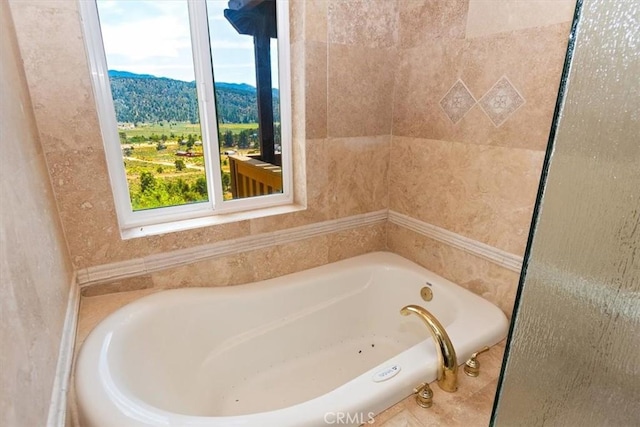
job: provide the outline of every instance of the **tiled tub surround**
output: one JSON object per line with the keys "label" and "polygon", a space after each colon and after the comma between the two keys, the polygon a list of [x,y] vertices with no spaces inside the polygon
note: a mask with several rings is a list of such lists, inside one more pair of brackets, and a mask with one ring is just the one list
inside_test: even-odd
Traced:
{"label": "tiled tub surround", "polygon": [[[557,1],[558,7],[523,6],[521,2],[505,2],[506,15],[531,12],[513,26],[484,13],[489,4],[480,0],[432,1],[421,0],[329,1],[291,1],[293,119],[296,203],[306,208],[295,212],[146,237],[121,240],[108,182],[76,2],[62,0],[42,1],[9,1],[14,20],[41,141],[74,269],[80,272],[120,263],[224,242],[389,209],[516,255],[523,252],[544,147],[546,143],[569,28],[566,1]],[[497,113],[492,121],[481,105],[496,84],[507,80],[526,103],[510,102],[507,115]],[[451,120],[440,103],[457,81],[472,95],[469,110]],[[112,285],[112,291],[149,287],[149,276]],[[396,250],[411,253],[404,243],[395,238]],[[457,275],[455,271],[441,271],[446,278]],[[250,261],[253,270],[269,270]],[[245,250],[236,258],[247,259]],[[478,31],[486,24],[488,31]]]}
{"label": "tiled tub surround", "polygon": [[[375,316],[364,323],[360,322],[361,326],[353,326],[357,329],[367,325],[366,328],[386,328],[394,331],[396,322],[407,323],[399,314],[396,305],[400,307],[410,302],[416,298],[413,292],[418,292],[419,288],[423,285],[424,280],[421,276],[428,273],[421,269],[416,268],[415,264],[410,263],[394,255],[386,253],[376,253],[357,258],[350,259],[341,263],[324,266],[322,268],[305,272],[293,276],[289,276],[284,280],[293,280],[295,277],[299,283],[295,287],[275,288],[280,294],[285,291],[289,292],[293,292],[299,289],[309,280],[322,280],[323,275],[317,276],[322,272],[331,273],[331,282],[325,284],[328,286],[313,287],[316,289],[325,289],[324,291],[319,291],[318,297],[308,296],[309,291],[305,291],[297,297],[304,295],[304,299],[310,299],[310,301],[318,301],[318,298],[329,298],[334,302],[330,305],[326,306],[326,310],[339,310],[329,316],[333,317],[341,315],[340,307],[347,307],[351,304],[346,300],[342,301],[343,298],[337,299],[335,296],[345,292],[348,292],[342,296],[351,298],[374,297],[379,286],[386,286],[392,284],[387,280],[392,280],[399,275],[406,278],[402,280],[403,286],[398,287],[398,292],[394,293],[390,301],[397,301],[390,305],[380,300],[373,300],[379,310]],[[464,327],[458,323],[464,320],[460,319],[460,321],[454,319],[452,312],[447,307],[449,304],[456,305],[455,301],[443,302],[450,298],[459,293],[460,304],[464,304],[465,298],[470,298],[471,294],[465,293],[455,287],[451,288],[440,282],[437,276],[428,277],[428,281],[432,282],[435,296],[434,301],[423,304],[439,316],[441,321],[448,325],[450,322],[455,320],[454,324],[449,325],[449,332],[454,343],[457,343],[456,348],[458,355],[459,363],[462,363],[472,351],[475,351],[480,344],[463,343],[473,336],[477,337],[474,339],[480,339],[480,336],[493,337],[488,339],[495,339],[498,329],[502,331],[502,335],[506,330],[506,324],[504,316],[499,314],[495,307],[486,307],[487,313],[481,314],[480,306],[475,309],[463,309],[453,310],[462,313],[477,313],[474,315],[482,316],[487,322],[491,323],[490,319],[499,320],[500,325],[496,325],[493,332],[484,332],[478,331],[479,334],[469,332],[468,327]],[[95,325],[106,312],[111,311],[114,307],[106,302],[110,300],[116,302],[117,304],[126,302],[133,297],[140,296],[147,291],[137,291],[135,294],[131,292],[86,298],[83,302],[83,312],[85,309],[85,304],[90,305],[93,301],[100,304],[92,307],[87,312],[91,317],[86,318],[91,325]],[[377,338],[382,341],[376,344],[382,344],[380,351],[376,345],[377,353],[367,353],[367,358],[375,357],[368,362],[375,365],[374,361],[376,357],[382,357],[385,351],[390,350],[384,345],[385,341],[385,336],[389,336],[390,340],[396,333],[402,336],[397,338],[402,340],[412,336],[411,340],[416,340],[421,341],[427,334],[421,322],[417,321],[408,321],[407,325],[412,327],[409,329],[402,328],[395,332],[389,332],[383,333]],[[398,382],[398,380],[387,383],[382,388],[390,392],[400,387],[405,389],[413,387],[415,382],[419,381],[420,377],[431,375],[436,371],[429,370],[430,374],[421,374],[416,378],[408,377]],[[365,281],[361,283],[367,283],[368,269],[373,268],[380,271],[375,275],[376,279],[371,283],[360,290],[366,294],[355,294],[351,291],[345,291],[345,289],[350,289],[349,286],[353,286],[360,287],[358,277],[365,272]],[[402,371],[407,375],[411,371],[415,370],[422,371],[424,367],[422,367],[419,360],[413,361],[407,365],[408,362],[402,362],[408,357],[413,353],[407,353],[406,355],[398,356],[397,360],[403,367]],[[475,380],[469,388],[459,392],[460,399],[464,399],[479,389],[484,388],[479,386],[475,387],[473,386],[480,384],[484,385],[486,382]],[[79,341],[83,340],[89,328],[85,328],[85,322],[82,322],[79,329]],[[189,293],[185,292],[175,295],[182,301],[194,303],[196,302],[188,299]],[[224,298],[233,298],[234,295],[238,295],[235,291],[229,290],[229,292],[223,290],[220,297]],[[350,278],[348,283],[340,284],[340,276],[335,276],[335,274],[348,274]],[[281,412],[265,414],[266,417],[272,416],[283,415],[288,412],[295,411],[294,407]],[[363,402],[368,401],[365,393],[358,392],[353,398],[358,399],[364,399]],[[85,367],[90,362],[89,353],[85,352],[83,362]],[[282,282],[279,278],[276,282],[270,282],[264,284],[269,287],[277,286]],[[237,409],[226,408],[230,411],[229,415],[242,413],[241,409]],[[337,405],[338,406],[345,405],[344,398],[340,398],[340,405],[336,403],[330,404],[330,409]],[[322,380],[315,385],[322,389],[328,387],[333,388],[327,384],[324,386]],[[215,295],[215,291],[211,291],[200,294],[204,297]],[[161,304],[172,304],[171,301],[166,299],[167,294],[165,294],[165,299],[161,298],[158,302],[165,301]],[[287,297],[287,301],[297,310],[301,308]],[[236,292],[247,292],[251,289],[247,287],[242,287]],[[332,393],[323,397],[321,401],[325,401],[331,399]],[[318,339],[327,339],[334,334],[329,333],[326,338],[319,338],[323,336],[321,330]],[[264,288],[260,287],[251,293],[260,292],[260,289],[267,289],[271,292],[270,288]],[[358,387],[358,381],[351,383],[350,387]],[[381,404],[369,402],[368,404],[372,404],[379,409]],[[366,374],[362,381],[368,383],[369,378]],[[268,298],[268,294],[258,298],[261,300]],[[94,348],[96,344],[96,336],[93,336],[93,344]],[[320,404],[321,400],[309,405],[314,406]],[[330,295],[327,293],[326,289],[333,289]],[[338,380],[344,376],[340,374],[334,380]],[[378,290],[386,294],[386,292],[382,287]],[[273,315],[279,313],[279,308],[276,312],[270,311]],[[382,322],[381,318],[385,318],[385,316],[390,318]],[[324,311],[320,311],[316,314],[321,316]],[[425,350],[433,349],[430,344]],[[424,360],[427,366],[432,365],[426,360]],[[485,369],[487,368],[483,366],[483,373],[486,377]],[[215,414],[222,415],[222,412],[215,411]],[[485,401],[490,401],[492,396],[489,396]],[[483,364],[486,365],[485,361],[488,360],[483,357]],[[298,399],[300,398],[291,396],[290,399]],[[281,307],[286,311],[286,304]],[[130,319],[125,323],[130,325]],[[354,408],[362,407],[357,404]],[[364,319],[368,315],[363,313]],[[366,389],[371,387],[367,383]],[[274,307],[273,304],[267,304],[271,307]],[[263,408],[272,408],[270,405]],[[299,320],[303,322],[306,317]],[[355,335],[360,336],[360,331]],[[461,380],[461,384],[464,384],[462,377]],[[355,357],[358,359],[359,357],[356,353]],[[387,301],[389,298],[382,297]],[[211,419],[212,423],[217,420]],[[124,333],[127,331],[123,330],[120,332]],[[115,319],[111,319],[112,324]],[[367,329],[361,333],[366,333]],[[376,356],[381,351],[384,352]],[[278,404],[279,400],[273,404]],[[425,415],[430,413],[425,411]],[[434,357],[434,354],[428,357]],[[410,290],[414,287],[414,291]],[[441,306],[444,302],[445,306]],[[179,309],[178,305],[175,309]],[[315,309],[314,311],[309,313],[315,313]],[[163,317],[160,316],[159,321]],[[145,349],[144,345],[141,349]],[[295,292],[292,296],[295,297]],[[254,298],[254,303],[257,303]],[[326,305],[322,304],[323,308]],[[310,322],[313,319],[309,318]],[[469,335],[469,338],[464,337]],[[389,267],[391,270],[387,271]],[[360,365],[362,361],[357,364]],[[388,402],[387,404],[381,407],[387,406]],[[151,306],[147,306],[149,309]],[[462,372],[459,373],[462,376]],[[162,313],[158,312],[159,315]],[[87,403],[86,399],[84,402]],[[453,410],[453,408],[448,409]]]}
{"label": "tiled tub surround", "polygon": [[[497,8],[494,1],[476,0],[435,1],[419,0],[374,0],[368,1],[312,0],[291,2],[292,79],[294,127],[295,199],[307,208],[297,212],[143,238],[121,240],[112,203],[98,127],[76,2],[61,0],[9,0],[41,143],[73,269],[79,271],[145,257],[387,209],[520,257],[523,251],[536,187],[554,105],[574,1],[505,1]],[[253,251],[251,258],[244,252],[102,284],[85,292],[88,296],[113,291],[121,294],[84,297],[81,324],[89,300],[149,292],[173,286],[206,285],[207,268],[214,272],[220,286],[271,277],[366,251],[386,247],[491,300],[510,314],[519,274],[484,258],[395,223],[353,229]],[[479,105],[483,97],[504,76],[526,102],[497,125]],[[454,122],[444,111],[440,102],[459,79],[476,102]],[[365,240],[361,246],[350,243],[353,237]]]}
{"label": "tiled tub surround", "polygon": [[[480,375],[474,379],[459,372],[459,390],[453,394],[442,391],[433,382],[434,404],[430,409],[424,409],[417,406],[413,396],[409,397],[378,415],[375,419],[375,425],[387,427],[430,427],[435,426],[458,427],[486,427],[489,422],[504,350],[504,341],[480,356],[481,368]],[[117,309],[143,296],[160,291],[160,289],[145,289],[143,290],[122,292],[82,298],[76,344],[78,349],[92,329],[102,320]],[[69,420],[73,426],[80,427],[70,415]]]}

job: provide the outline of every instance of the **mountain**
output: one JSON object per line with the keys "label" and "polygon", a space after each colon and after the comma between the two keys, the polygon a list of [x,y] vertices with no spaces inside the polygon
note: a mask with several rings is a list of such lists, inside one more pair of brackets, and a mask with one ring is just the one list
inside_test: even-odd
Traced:
{"label": "mountain", "polygon": [[[125,71],[109,70],[109,75],[116,113],[117,121],[133,123],[138,122],[156,122],[160,121],[193,122],[198,122],[198,111],[195,81],[188,82],[144,74],[137,74]],[[220,82],[215,84],[215,90],[218,119],[224,123],[256,123],[258,118],[256,88],[247,84],[241,84]],[[279,121],[279,111],[277,107],[279,98],[279,91],[274,88],[274,111],[275,121]]]}

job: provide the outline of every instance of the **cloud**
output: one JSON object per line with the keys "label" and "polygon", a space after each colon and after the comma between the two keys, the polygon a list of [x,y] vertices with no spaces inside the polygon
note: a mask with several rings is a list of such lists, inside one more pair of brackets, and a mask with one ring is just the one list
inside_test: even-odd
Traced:
{"label": "cloud", "polygon": [[186,54],[190,54],[191,44],[189,29],[178,17],[163,16],[149,18],[135,22],[109,23],[102,26],[103,39],[107,56],[112,55],[120,55],[139,60],[156,57],[167,57],[178,58]]}

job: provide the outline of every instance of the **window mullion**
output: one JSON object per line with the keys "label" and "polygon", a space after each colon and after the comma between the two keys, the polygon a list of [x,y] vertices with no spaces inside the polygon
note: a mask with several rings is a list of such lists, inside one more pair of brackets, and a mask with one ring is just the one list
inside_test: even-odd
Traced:
{"label": "window mullion", "polygon": [[194,63],[202,136],[203,149],[205,156],[205,170],[208,188],[209,202],[214,209],[221,206],[223,199],[221,179],[221,172],[215,98],[213,73],[206,5],[205,0],[188,0]]}

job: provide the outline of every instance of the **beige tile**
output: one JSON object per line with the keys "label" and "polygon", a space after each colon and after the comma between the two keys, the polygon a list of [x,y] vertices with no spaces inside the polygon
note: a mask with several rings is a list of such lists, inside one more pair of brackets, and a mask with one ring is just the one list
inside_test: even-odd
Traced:
{"label": "beige tile", "polygon": [[[405,423],[407,411],[412,417],[408,419],[422,427],[477,426],[487,426],[491,413],[504,350],[504,341],[491,348],[489,352],[480,355],[481,367],[480,376],[474,378],[466,376],[460,367],[458,378],[459,390],[451,394],[440,389],[435,381],[430,386],[434,395],[433,406],[426,409],[418,406],[413,395],[383,412],[376,419],[376,423],[381,422],[386,426],[385,422],[395,419]],[[396,419],[397,414],[402,414]]]}
{"label": "beige tile", "polygon": [[[394,100],[393,134],[470,143],[544,150],[546,146],[555,104],[567,44],[569,29],[568,24],[560,24],[547,27],[531,29],[468,40],[442,39],[437,43],[399,51],[399,63]],[[525,100],[525,104],[497,128],[477,104],[455,125],[446,115],[440,105],[440,101],[459,78],[465,83],[474,97],[479,100],[502,76],[506,76]]]}
{"label": "beige tile", "polygon": [[259,281],[269,279],[323,265],[328,262],[328,236],[319,236],[311,238],[259,250],[249,251],[246,255],[249,263],[253,269],[254,280]]}
{"label": "beige tile", "polygon": [[91,285],[81,288],[81,295],[84,297],[91,297],[114,293],[147,289],[152,288],[154,285],[151,275],[143,275],[119,280],[106,283],[102,283]]}
{"label": "beige tile", "polygon": [[395,50],[384,48],[369,48],[336,44],[329,44],[328,70],[328,136],[335,137],[379,135],[385,135],[390,133],[391,125],[391,106],[393,98],[393,74]]}
{"label": "beige tile", "polygon": [[375,416],[375,420],[374,424],[384,426],[384,423],[392,418],[401,412],[403,412],[406,410],[405,405],[405,400],[404,400],[388,408],[379,414]]}
{"label": "beige tile", "polygon": [[[422,427],[423,425],[411,412],[406,409],[404,409],[389,419],[379,424],[383,427]],[[378,422],[376,419],[376,425]]]}
{"label": "beige tile", "polygon": [[289,35],[291,43],[297,43],[303,41],[304,35],[305,12],[306,2],[302,1],[290,1],[289,4]]}
{"label": "beige tile", "polygon": [[293,203],[301,206],[307,206],[307,201],[308,187],[306,179],[307,173],[306,144],[303,138],[300,138],[292,140],[292,154],[293,168],[292,172],[293,178]]}
{"label": "beige tile", "polygon": [[392,223],[387,226],[388,233],[387,242],[389,250],[417,263],[439,275],[461,286],[466,288],[496,305],[510,318],[513,310],[514,299],[519,280],[519,273],[498,266],[491,262],[421,235]]}
{"label": "beige tile", "polygon": [[525,104],[521,107],[500,126],[496,127],[488,118],[463,120],[451,139],[473,143],[480,143],[542,150],[546,148],[558,91],[567,45],[570,25],[566,23],[545,27],[522,30],[469,40],[462,64],[462,78],[479,100],[502,76],[506,76],[525,100]]}
{"label": "beige tile", "polygon": [[378,251],[382,251],[386,249],[386,224],[373,224],[375,225],[366,226],[330,234],[329,237],[329,262],[333,262],[363,254]]}
{"label": "beige tile", "polygon": [[157,272],[151,274],[152,281],[155,288],[166,289],[186,287],[206,287],[225,286],[249,283],[253,281],[253,267],[250,263],[246,254],[240,253],[219,258],[211,259]]}
{"label": "beige tile", "polygon": [[11,1],[11,8],[16,23],[18,39],[31,95],[34,102],[34,111],[38,125],[43,136],[43,147],[46,152],[101,146],[101,137],[97,126],[94,100],[92,94],[90,76],[86,58],[77,4],[63,1],[40,2],[36,1]]}
{"label": "beige tile", "polygon": [[86,192],[93,191],[99,193],[105,198],[113,198],[111,188],[108,181],[94,179],[97,176],[104,176],[108,177],[108,172],[105,153],[101,147],[97,149],[90,147],[82,150],[71,149],[64,151],[52,151],[47,154],[47,159],[50,177],[55,193],[80,192]]}
{"label": "beige tile", "polygon": [[522,255],[526,243],[539,182],[544,153],[537,151],[475,145],[422,139],[394,137],[392,141],[390,164],[390,208],[399,212],[517,255]]}
{"label": "beige tile", "polygon": [[52,389],[57,371],[56,365],[62,337],[70,285],[74,286],[73,271],[59,219],[31,102],[17,42],[9,2],[0,2],[0,138],[4,156],[0,161],[0,283],[0,340],[2,347],[0,354],[1,373],[0,424],[14,426],[46,425]]}
{"label": "beige tile", "polygon": [[310,139],[325,138],[327,135],[327,43],[309,42],[306,45],[305,68],[306,80],[305,93],[306,105],[305,103],[306,138]]}
{"label": "beige tile", "polygon": [[353,0],[349,1],[339,0],[328,0],[329,42],[333,43],[363,46],[374,48],[379,47],[394,47],[397,39],[397,2],[390,0]]}
{"label": "beige tile", "polygon": [[467,12],[469,5],[469,0],[438,1],[424,0],[398,0],[399,20],[399,47],[404,48],[410,48],[427,44],[438,43],[444,38],[461,39],[465,37],[465,28],[467,20]]}
{"label": "beige tile", "polygon": [[[461,76],[461,66],[465,49],[465,40],[451,39],[441,39],[436,43],[428,43],[415,48],[398,50],[398,63],[395,82],[395,90],[393,104],[393,134],[400,136],[409,136],[440,139],[456,140],[447,136],[454,130],[454,126],[440,106],[440,101]],[[458,123],[458,127],[470,118],[465,117]],[[477,99],[482,94],[476,94],[472,90],[471,94]]]}
{"label": "beige tile", "polygon": [[576,0],[557,0],[553,1],[543,0],[531,0],[527,1],[515,0],[503,0],[498,3],[494,0],[470,0],[468,18],[466,24],[466,36],[470,38],[484,36],[497,33],[536,27],[542,27],[559,23],[565,23],[572,21]]}
{"label": "beige tile", "polygon": [[306,41],[313,41],[327,43],[328,39],[327,33],[328,21],[328,0],[305,0],[305,26],[304,35]]}
{"label": "beige tile", "polygon": [[291,62],[290,60],[291,69],[292,123],[292,135],[293,141],[298,141],[306,139],[305,111],[306,105],[306,68],[305,64],[306,48],[304,41],[291,43],[290,48]]}
{"label": "beige tile", "polygon": [[307,208],[308,212],[315,213],[317,220],[325,220],[330,218],[334,208],[330,202],[335,190],[330,186],[330,172],[329,174],[331,146],[326,139],[314,139],[312,140],[307,140],[306,151],[306,158],[307,172],[305,177],[307,188]]}
{"label": "beige tile", "polygon": [[330,200],[333,210],[333,214],[338,217],[343,217],[375,211],[386,208],[388,204],[387,188],[388,184],[388,165],[390,136],[378,136],[376,137],[338,138],[329,140],[330,155],[329,178],[333,196]]}

